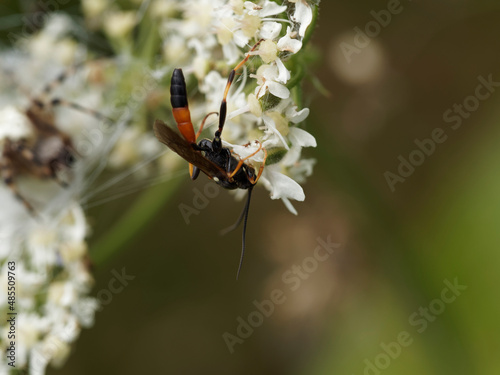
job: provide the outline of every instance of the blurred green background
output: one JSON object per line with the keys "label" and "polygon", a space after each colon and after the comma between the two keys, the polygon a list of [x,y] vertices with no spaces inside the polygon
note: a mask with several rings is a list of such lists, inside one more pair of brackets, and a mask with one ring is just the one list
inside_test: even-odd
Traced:
{"label": "blurred green background", "polygon": [[[294,204],[300,215],[293,217],[279,201],[270,201],[264,189],[256,189],[250,211],[247,239],[247,255],[239,281],[235,281],[241,242],[239,230],[221,238],[217,233],[235,220],[244,204],[223,191],[186,225],[177,206],[182,203],[192,206],[194,187],[202,190],[208,182],[202,177],[193,184],[186,175],[149,190],[90,209],[88,213],[95,230],[89,241],[95,258],[101,234],[113,227],[115,212],[133,204],[133,199],[153,200],[160,189],[175,189],[167,203],[159,201],[160,212],[131,239],[124,231],[124,245],[119,254],[97,265],[95,294],[107,288],[115,269],[136,277],[97,314],[95,326],[83,332],[65,366],[48,374],[168,373],[267,374],[498,374],[500,367],[500,304],[496,288],[500,283],[500,172],[500,90],[493,86],[487,99],[474,101],[480,76],[500,82],[500,3],[496,1],[402,1],[401,8],[369,43],[352,54],[348,64],[340,46],[353,45],[357,27],[363,30],[375,19],[371,12],[385,10],[392,1],[323,1],[313,42],[321,59],[309,70],[331,95],[321,95],[311,80],[304,85],[304,102],[312,111],[304,127],[318,139],[318,147],[306,153],[318,160],[313,175],[304,186],[306,202]],[[231,354],[222,336],[226,332],[236,335],[240,316],[245,322],[256,309],[253,301],[269,300],[273,289],[283,290],[285,299]],[[417,147],[415,140],[428,139],[437,127],[448,136],[404,181],[396,183],[392,192],[383,173],[397,173],[400,155],[406,159]],[[341,245],[293,290],[281,279],[285,272],[314,254],[319,238],[328,239]],[[465,102],[472,109],[457,130],[442,118],[448,109]],[[4,2],[0,6],[2,13],[28,11],[34,2]],[[450,303],[445,280],[468,286]],[[78,19],[79,3],[71,1],[62,7]],[[17,27],[15,22],[1,26],[3,41],[7,31]],[[394,344],[404,334],[406,346]]]}

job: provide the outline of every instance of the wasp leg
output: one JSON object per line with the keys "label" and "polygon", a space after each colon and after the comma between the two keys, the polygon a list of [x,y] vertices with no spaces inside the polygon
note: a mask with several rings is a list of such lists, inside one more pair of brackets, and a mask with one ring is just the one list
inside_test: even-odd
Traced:
{"label": "wasp leg", "polygon": [[257,183],[261,176],[263,172],[266,161],[268,156],[267,151],[264,147],[263,149],[264,153],[264,158],[260,166],[259,171],[256,177],[250,182],[254,185]]}
{"label": "wasp leg", "polygon": [[241,68],[248,60],[251,54],[260,44],[264,39],[260,39],[251,49],[246,55],[244,59],[230,72],[224,93],[220,108],[219,114],[219,127],[215,134],[214,139],[215,149],[217,150],[221,148],[221,134],[225,123],[227,111],[227,103],[226,101],[228,93],[234,79],[237,70]]}
{"label": "wasp leg", "polygon": [[[191,164],[189,164],[189,170],[190,176],[193,181],[196,180],[199,175],[200,171],[197,167]],[[206,121],[210,115],[215,114],[219,114],[216,112],[211,112],[207,114],[203,120],[197,133],[196,132],[195,140],[198,139],[198,138],[202,131],[204,127]]]}
{"label": "wasp leg", "polygon": [[189,164],[189,170],[190,176],[193,181],[197,179],[199,175],[200,171],[201,170],[197,167],[191,164]]}
{"label": "wasp leg", "polygon": [[[247,159],[248,159],[260,152],[262,148],[263,148],[261,143],[259,141],[259,148],[253,153],[242,159],[240,159],[236,167],[233,172],[229,175],[229,178],[232,178],[239,170]],[[267,157],[267,153],[265,150],[265,157]],[[263,162],[262,166],[264,164]]]}
{"label": "wasp leg", "polygon": [[209,116],[213,114],[218,114],[218,112],[211,112],[207,114],[203,120],[197,133],[196,134],[196,140],[197,140],[201,133],[204,127],[206,121]]}

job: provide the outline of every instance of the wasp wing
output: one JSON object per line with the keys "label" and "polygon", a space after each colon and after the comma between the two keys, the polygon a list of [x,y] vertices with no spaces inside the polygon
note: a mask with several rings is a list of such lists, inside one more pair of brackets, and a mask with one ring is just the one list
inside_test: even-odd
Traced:
{"label": "wasp wing", "polygon": [[227,178],[227,174],[218,166],[204,157],[201,152],[193,149],[192,144],[184,139],[162,121],[157,119],[154,124],[154,133],[158,140],[163,143],[180,156],[187,161],[202,170],[205,174],[211,178],[217,177],[219,180],[223,180]]}

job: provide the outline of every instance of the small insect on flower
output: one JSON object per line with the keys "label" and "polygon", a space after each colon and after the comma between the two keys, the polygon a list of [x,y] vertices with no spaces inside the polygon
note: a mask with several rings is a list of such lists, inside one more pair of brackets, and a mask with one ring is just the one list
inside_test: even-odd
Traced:
{"label": "small insect on flower", "polygon": [[[219,111],[219,125],[212,140],[204,139],[197,143],[196,142],[208,117],[216,112],[208,113],[203,120],[196,135],[191,121],[187,98],[186,83],[181,69],[175,69],[172,76],[170,91],[174,118],[183,137],[180,136],[160,120],[156,120],[154,126],[155,134],[158,140],[189,162],[190,176],[194,181],[198,176],[201,169],[207,176],[225,189],[244,189],[248,190],[247,200],[244,209],[235,224],[223,231],[228,232],[237,228],[243,220],[242,249],[237,275],[238,279],[242,264],[245,250],[245,241],[247,220],[252,190],[262,175],[267,156],[267,152],[259,142],[258,150],[244,158],[240,158],[228,148],[222,146],[221,134],[226,120],[227,106],[226,99],[237,70],[243,66],[249,58],[251,52],[255,50],[263,40],[259,40],[241,62],[230,72]],[[262,150],[264,154],[264,158],[257,173],[253,166],[244,162]]]}
{"label": "small insect on flower", "polygon": [[24,175],[42,179],[52,179],[64,187],[68,187],[68,182],[61,179],[58,173],[62,170],[71,167],[74,163],[78,154],[70,136],[58,128],[55,119],[54,108],[60,106],[68,107],[102,120],[110,122],[108,118],[98,112],[61,98],[49,97],[53,90],[64,82],[71,71],[79,68],[75,65],[73,68],[60,74],[55,80],[47,84],[39,96],[30,96],[28,107],[21,112],[12,106],[4,108],[2,112],[2,122],[7,122],[6,126],[10,128],[23,125],[29,129],[19,137],[5,136],[2,140],[2,149],[0,155],[0,175],[4,182],[24,205],[31,214],[35,216],[35,210],[31,203],[21,194],[16,183],[16,176]]}

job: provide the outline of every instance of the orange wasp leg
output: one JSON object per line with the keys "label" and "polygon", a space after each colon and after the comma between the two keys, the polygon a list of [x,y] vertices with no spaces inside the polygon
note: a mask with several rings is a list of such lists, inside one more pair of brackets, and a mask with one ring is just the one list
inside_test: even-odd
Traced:
{"label": "orange wasp leg", "polygon": [[[210,112],[210,113],[206,115],[202,122],[198,131],[196,134],[195,138],[195,142],[192,143],[196,143],[196,141],[200,135],[204,127],[206,121],[209,116],[213,114],[219,114],[216,112]],[[194,180],[198,177],[199,171],[200,170],[195,169],[193,165],[190,162],[189,164],[189,171],[191,179]]]}
{"label": "orange wasp leg", "polygon": [[207,114],[203,120],[197,133],[196,132],[196,136],[195,140],[197,140],[201,133],[204,127],[206,121],[209,116],[213,114],[218,114],[218,112],[211,112]]}
{"label": "orange wasp leg", "polygon": [[261,176],[263,172],[264,168],[267,159],[268,153],[267,155],[267,151],[264,147],[263,152],[264,150],[264,158],[260,166],[259,171],[255,179],[251,180],[251,182],[254,186],[257,183]]}
{"label": "orange wasp leg", "polygon": [[[242,159],[240,159],[237,165],[234,170],[228,177],[231,178],[237,173],[244,163],[245,161],[246,160],[254,156],[259,152],[260,152],[262,148],[262,145],[259,141],[259,146],[257,150],[253,153]],[[267,153],[266,154],[267,156]]]}

